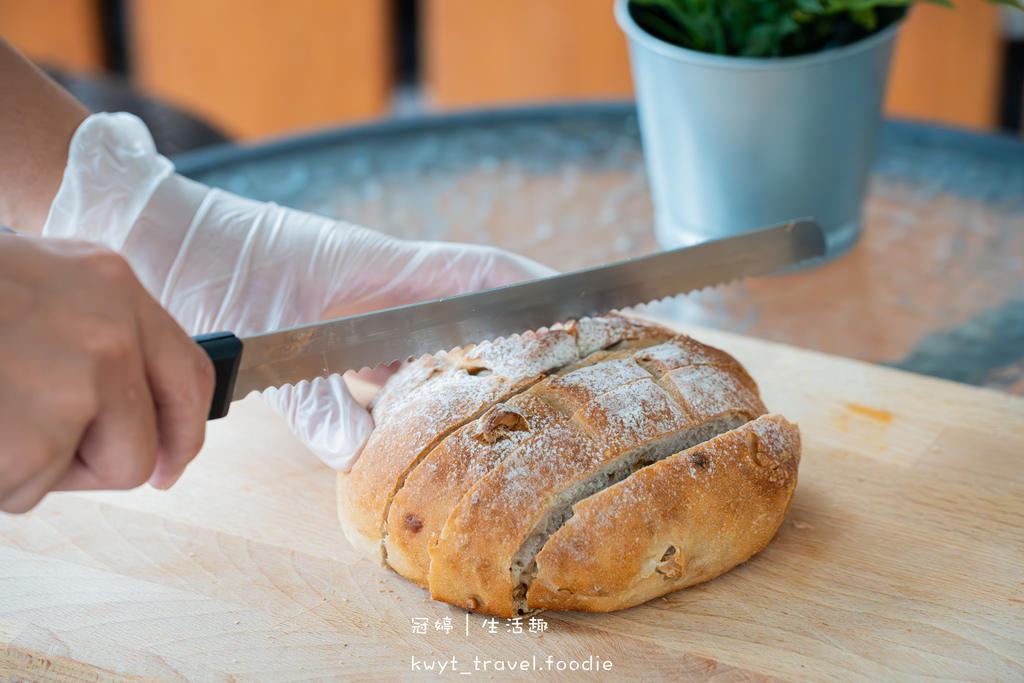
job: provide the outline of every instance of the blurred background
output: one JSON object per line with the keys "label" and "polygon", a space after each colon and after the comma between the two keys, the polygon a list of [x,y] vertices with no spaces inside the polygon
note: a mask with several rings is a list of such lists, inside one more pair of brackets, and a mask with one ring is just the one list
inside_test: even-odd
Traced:
{"label": "blurred background", "polygon": [[[629,98],[632,92],[625,40],[612,17],[612,0],[211,0],[0,0],[0,35],[46,69],[94,110],[129,110],[146,119],[164,153],[174,153],[228,139],[242,141],[381,118],[451,110]],[[886,102],[887,116],[989,132],[1008,131],[1020,135],[1024,100],[1024,18],[977,0],[956,0],[957,11],[918,2],[900,36]]]}

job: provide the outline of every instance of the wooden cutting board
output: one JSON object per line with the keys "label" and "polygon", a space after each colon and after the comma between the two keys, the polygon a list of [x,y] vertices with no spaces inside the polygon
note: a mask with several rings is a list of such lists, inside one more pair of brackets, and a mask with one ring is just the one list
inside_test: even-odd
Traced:
{"label": "wooden cutting board", "polygon": [[733,352],[759,381],[767,406],[799,422],[805,443],[795,500],[775,540],[761,554],[718,579],[623,612],[608,614],[542,613],[538,622],[496,622],[429,599],[423,590],[362,558],[347,545],[334,516],[334,474],[312,457],[257,398],[236,405],[228,419],[211,424],[206,448],[173,490],[51,495],[29,515],[0,517],[0,680],[194,679],[206,681],[332,679],[406,680],[418,676],[546,680],[595,678],[697,680],[800,679],[883,680],[906,677],[1005,680],[1024,678],[1024,399],[718,332],[689,330],[695,337]]}

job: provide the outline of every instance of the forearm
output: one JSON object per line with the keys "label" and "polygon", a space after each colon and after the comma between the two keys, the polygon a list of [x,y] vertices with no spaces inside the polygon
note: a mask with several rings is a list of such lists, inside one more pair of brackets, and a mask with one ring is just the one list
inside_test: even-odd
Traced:
{"label": "forearm", "polygon": [[0,38],[0,223],[25,234],[40,234],[51,203],[60,185],[72,135],[89,113],[86,108]]}

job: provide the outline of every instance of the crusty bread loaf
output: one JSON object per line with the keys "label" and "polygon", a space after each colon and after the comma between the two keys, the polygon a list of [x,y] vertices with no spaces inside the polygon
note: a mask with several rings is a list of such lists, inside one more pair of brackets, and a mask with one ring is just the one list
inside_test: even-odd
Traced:
{"label": "crusty bread loaf", "polygon": [[388,565],[430,591],[432,597],[487,614],[512,618],[539,609],[619,610],[711,578],[744,561],[766,545],[780,525],[795,488],[801,446],[797,428],[778,415],[767,415],[753,380],[732,356],[657,326],[616,316],[579,321],[406,363],[370,404],[377,427],[351,473],[338,475],[340,521],[350,542],[380,564]]}

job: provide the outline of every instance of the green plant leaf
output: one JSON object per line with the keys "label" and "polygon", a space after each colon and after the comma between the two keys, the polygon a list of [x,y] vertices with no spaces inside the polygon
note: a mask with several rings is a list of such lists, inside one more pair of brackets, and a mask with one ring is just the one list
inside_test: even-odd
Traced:
{"label": "green plant leaf", "polygon": [[877,18],[873,7],[860,7],[849,11],[849,15],[852,21],[870,31],[875,31],[877,27]]}
{"label": "green plant leaf", "polygon": [[[629,8],[636,21],[644,30],[670,43],[690,49],[729,55],[764,57],[797,55],[852,43],[880,30],[903,17],[912,0],[630,0]],[[986,0],[993,4],[1024,9],[1024,0]],[[920,0],[953,8],[952,0]]]}

